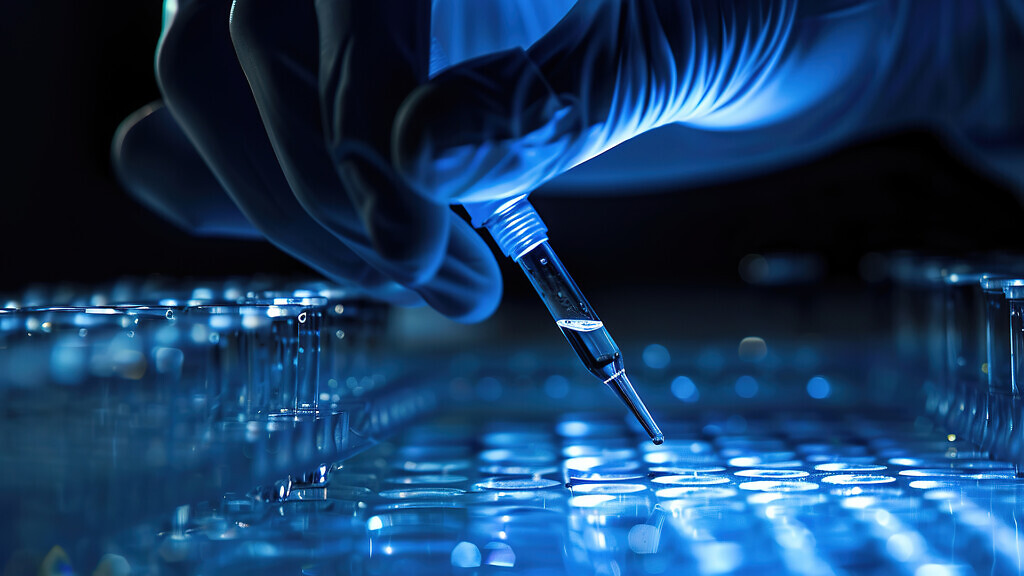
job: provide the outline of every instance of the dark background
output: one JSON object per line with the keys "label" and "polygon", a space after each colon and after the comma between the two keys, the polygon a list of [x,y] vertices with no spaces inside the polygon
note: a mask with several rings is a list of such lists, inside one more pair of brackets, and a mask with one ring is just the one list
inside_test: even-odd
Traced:
{"label": "dark background", "polygon": [[[306,274],[307,269],[265,243],[192,238],[133,201],[117,184],[109,163],[110,140],[119,122],[135,109],[159,97],[152,72],[153,52],[160,29],[161,3],[155,0],[60,2],[5,2],[0,10],[3,135],[2,258],[0,265],[0,292],[14,292],[28,284],[64,281],[97,283],[125,275],[214,276],[257,273]],[[1007,188],[989,180],[954,157],[936,137],[924,131],[910,131],[859,143],[811,163],[746,180],[688,190],[664,190],[640,196],[586,199],[588,218],[580,218],[580,199],[537,197],[533,200],[552,230],[552,241],[582,285],[597,278],[613,289],[617,283],[700,286],[741,283],[736,264],[747,254],[778,251],[811,252],[823,258],[824,282],[847,285],[859,282],[858,265],[865,253],[910,248],[956,253],[1021,247],[1021,208]],[[504,261],[510,298],[528,294],[528,286]],[[609,257],[624,261],[621,273],[608,274]]]}

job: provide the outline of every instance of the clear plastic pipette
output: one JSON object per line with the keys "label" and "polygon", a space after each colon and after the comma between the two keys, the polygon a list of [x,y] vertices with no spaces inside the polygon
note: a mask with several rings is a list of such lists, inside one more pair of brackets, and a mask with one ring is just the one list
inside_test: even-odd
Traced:
{"label": "clear plastic pipette", "polygon": [[546,227],[525,196],[503,201],[465,205],[475,227],[484,227],[489,231],[504,254],[518,263],[545,304],[561,330],[587,369],[613,390],[638,420],[655,444],[662,444],[664,436],[635,390],[626,374],[621,352],[603,324],[548,243]]}

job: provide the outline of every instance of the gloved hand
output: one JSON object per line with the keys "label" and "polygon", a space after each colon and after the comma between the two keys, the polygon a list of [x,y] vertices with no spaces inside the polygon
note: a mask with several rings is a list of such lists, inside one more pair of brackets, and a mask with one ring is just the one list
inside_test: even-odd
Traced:
{"label": "gloved hand", "polygon": [[[114,161],[122,181],[146,202],[200,232],[259,234],[332,279],[373,288],[395,282],[407,288],[406,303],[418,297],[449,317],[465,321],[481,320],[495,309],[501,294],[500,274],[494,258],[480,236],[445,204],[433,202],[412,191],[393,170],[390,155],[390,136],[395,111],[410,91],[428,78],[430,5],[422,0],[283,2],[272,0],[199,0],[170,3],[156,57],[156,72],[164,103],[134,114],[120,129],[114,143]],[[246,230],[238,212],[253,224]]]}
{"label": "gloved hand", "polygon": [[[1024,31],[1024,12],[1015,0],[585,0],[435,0],[433,38],[428,28],[431,6],[424,0],[315,0],[283,4],[269,0],[191,0],[168,15],[157,55],[157,73],[166,106],[128,121],[115,142],[115,160],[128,187],[181,222],[210,233],[239,232],[243,215],[260,235],[332,278],[372,286],[396,281],[448,316],[471,322],[489,315],[500,297],[500,277],[488,247],[446,205],[521,195],[624,141],[661,126],[655,148],[640,149],[667,166],[661,173],[680,182],[723,177],[801,159],[870,132],[918,122],[956,132],[970,142],[1021,144],[1022,115],[1018,100],[1020,55],[1013,52]],[[597,161],[602,183],[643,180],[638,163]],[[511,14],[538,16],[521,34],[491,39]],[[532,41],[567,9],[568,15],[536,42]],[[435,68],[453,65],[428,82],[431,57]],[[214,199],[222,186],[234,204]]]}
{"label": "gloved hand", "polygon": [[451,68],[414,92],[401,108],[395,127],[395,160],[400,172],[421,192],[440,202],[481,200],[523,194],[625,141],[655,128],[662,129],[573,171],[551,185],[579,193],[617,187],[619,192],[646,182],[679,185],[726,178],[807,159],[859,137],[910,126],[936,129],[994,174],[1024,187],[1024,60],[1019,47],[1024,41],[1024,5],[1015,0],[648,0],[580,0],[549,33],[527,49],[495,54]]}

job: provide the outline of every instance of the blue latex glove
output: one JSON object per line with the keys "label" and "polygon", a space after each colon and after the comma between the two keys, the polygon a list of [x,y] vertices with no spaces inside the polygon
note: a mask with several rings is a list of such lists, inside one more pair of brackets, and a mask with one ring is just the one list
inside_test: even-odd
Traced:
{"label": "blue latex glove", "polygon": [[[449,316],[472,321],[489,315],[500,297],[500,280],[492,255],[476,235],[446,205],[524,194],[620,143],[648,132],[553,182],[553,186],[594,192],[632,183],[721,179],[819,154],[856,136],[921,123],[946,131],[999,174],[1024,179],[1019,157],[1024,119],[1021,104],[1024,10],[1018,0],[587,0],[435,0],[431,31],[426,0],[307,1],[286,4],[263,0],[184,2],[169,12],[157,56],[157,74],[167,107],[129,119],[114,146],[119,172],[136,195],[191,228],[210,233],[258,233],[330,277],[370,286],[397,281]],[[450,68],[428,81],[428,69]]]}
{"label": "blue latex glove", "polygon": [[[402,108],[395,126],[395,156],[399,169],[422,193],[442,202],[467,202],[522,194],[621,143],[653,129],[660,128],[566,174],[550,187],[590,193],[634,189],[645,182],[678,185],[728,178],[822,154],[854,138],[912,126],[937,129],[972,159],[1021,188],[1024,180],[1024,2],[1010,0],[580,0],[554,29],[525,50],[511,50],[453,67],[413,93]],[[439,36],[439,45],[465,46],[456,33],[452,41]]]}
{"label": "blue latex glove", "polygon": [[445,204],[435,203],[416,193],[392,170],[390,136],[395,111],[410,91],[427,80],[430,53],[429,4],[419,0],[301,2],[206,0],[165,3],[165,24],[156,55],[156,73],[164,103],[134,114],[120,129],[114,143],[114,161],[123,183],[146,203],[169,215],[171,219],[200,232],[258,234],[336,281],[371,288],[397,283],[406,287],[406,303],[419,298],[456,320],[475,321],[492,314],[502,294],[499,269],[489,249],[477,233]]}

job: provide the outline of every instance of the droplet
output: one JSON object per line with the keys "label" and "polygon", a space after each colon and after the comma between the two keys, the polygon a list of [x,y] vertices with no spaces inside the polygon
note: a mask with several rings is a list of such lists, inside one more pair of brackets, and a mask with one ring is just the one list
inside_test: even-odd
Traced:
{"label": "droplet", "polygon": [[307,313],[304,311],[298,315],[298,322],[301,323],[305,323],[307,319]]}
{"label": "droplet", "polygon": [[172,320],[174,318],[174,314],[173,310],[168,309],[165,314],[165,316],[168,320]]}

